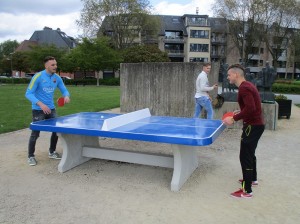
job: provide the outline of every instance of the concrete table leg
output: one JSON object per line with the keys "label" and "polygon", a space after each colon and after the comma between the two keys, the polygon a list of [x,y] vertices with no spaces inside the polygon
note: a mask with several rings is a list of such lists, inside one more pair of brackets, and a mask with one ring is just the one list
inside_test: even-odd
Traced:
{"label": "concrete table leg", "polygon": [[174,191],[179,191],[180,189],[187,180],[198,166],[198,159],[195,147],[186,146],[182,145],[172,145],[173,152],[174,156],[174,168],[173,175],[171,183],[171,190]]}
{"label": "concrete table leg", "polygon": [[84,157],[82,156],[82,152],[83,146],[90,146],[99,147],[99,141],[98,137],[87,136],[77,135],[72,135],[68,134],[58,133],[58,137],[59,136],[62,143],[63,151],[62,159],[61,160],[58,166],[58,171],[61,172],[65,172],[91,159],[91,158]]}

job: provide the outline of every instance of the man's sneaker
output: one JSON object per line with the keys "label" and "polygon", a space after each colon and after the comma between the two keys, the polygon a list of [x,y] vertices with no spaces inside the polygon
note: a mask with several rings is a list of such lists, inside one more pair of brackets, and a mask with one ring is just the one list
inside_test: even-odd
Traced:
{"label": "man's sneaker", "polygon": [[49,152],[49,158],[56,159],[61,159],[61,156],[55,151],[52,153]]}
{"label": "man's sneaker", "polygon": [[31,166],[35,166],[37,163],[36,159],[34,158],[36,157],[29,157],[28,160],[28,164]]}
{"label": "man's sneaker", "polygon": [[[258,186],[258,181],[252,181],[252,186]],[[242,184],[243,183],[243,179],[238,180],[239,183]]]}
{"label": "man's sneaker", "polygon": [[251,193],[247,193],[242,190],[244,189],[239,189],[238,191],[231,193],[231,196],[235,198],[252,198],[253,194],[251,191]]}
{"label": "man's sneaker", "polygon": [[252,192],[250,193],[243,192],[241,195],[242,198],[248,198],[249,199],[253,197],[253,193]]}

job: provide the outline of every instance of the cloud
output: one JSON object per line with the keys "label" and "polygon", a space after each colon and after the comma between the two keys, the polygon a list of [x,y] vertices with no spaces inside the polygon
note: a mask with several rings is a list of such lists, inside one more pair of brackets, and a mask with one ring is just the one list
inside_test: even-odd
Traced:
{"label": "cloud", "polygon": [[70,14],[68,13],[76,12],[80,10],[82,6],[82,4],[80,0],[53,0],[49,1],[41,0],[40,1],[34,0],[1,0],[0,3],[0,13],[6,13],[15,15],[24,14],[32,14],[51,15]]}
{"label": "cloud", "polygon": [[1,43],[7,40],[16,40],[21,43],[24,40],[29,40],[35,30],[42,30],[46,26],[55,29],[59,28],[68,35],[75,38],[81,35],[75,22],[80,18],[80,10],[83,8],[81,0],[55,0],[51,1],[21,0],[11,0],[9,1],[0,1],[0,43]]}
{"label": "cloud", "polygon": [[170,1],[162,1],[154,6],[154,10],[153,12],[154,14],[165,15],[175,15],[192,14],[196,14],[196,10],[197,6],[199,10],[199,15],[207,15],[212,16],[212,12],[211,8],[212,4],[215,1],[211,0],[202,1],[198,0],[193,0],[188,3],[184,4],[174,3],[170,3]]}
{"label": "cloud", "polygon": [[[19,42],[30,39],[31,35],[37,30],[41,30],[46,26],[55,29],[59,28],[68,35],[75,38],[82,35],[82,31],[77,28],[76,20],[80,19],[80,12],[84,6],[81,0],[54,0],[50,1],[42,0],[0,0],[0,43],[1,43],[7,40],[16,40]],[[214,0],[166,0],[158,1],[160,0],[152,0],[154,4],[154,14],[165,15],[171,15],[196,14],[196,7],[199,7],[199,15],[208,15],[212,16],[210,9]]]}

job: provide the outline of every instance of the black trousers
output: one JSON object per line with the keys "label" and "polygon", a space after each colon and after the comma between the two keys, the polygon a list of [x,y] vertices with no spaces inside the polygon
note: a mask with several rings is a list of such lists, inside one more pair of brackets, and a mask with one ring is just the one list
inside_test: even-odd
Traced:
{"label": "black trousers", "polygon": [[[32,122],[48,119],[57,117],[56,116],[56,110],[54,109],[52,109],[50,114],[43,114],[45,113],[41,110],[32,110]],[[34,157],[35,149],[36,142],[39,136],[40,132],[41,131],[32,131],[29,139],[28,150],[28,158],[30,157]],[[58,142],[58,137],[56,133],[54,132],[53,132],[50,139],[50,145],[49,152],[52,153],[56,150],[57,140]]]}
{"label": "black trousers", "polygon": [[257,146],[259,140],[264,131],[265,127],[264,125],[244,125],[242,130],[243,130],[241,138],[240,149],[240,160],[243,176],[243,180],[244,180],[242,184],[243,188],[247,193],[251,193],[252,192],[252,188],[251,187],[252,181],[256,181],[257,179],[256,158],[255,153]]}

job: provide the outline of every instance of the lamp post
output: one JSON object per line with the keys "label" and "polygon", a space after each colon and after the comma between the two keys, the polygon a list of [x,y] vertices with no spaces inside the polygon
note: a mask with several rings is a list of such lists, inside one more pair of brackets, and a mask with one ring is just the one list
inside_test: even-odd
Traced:
{"label": "lamp post", "polygon": [[12,63],[13,59],[12,58],[14,53],[12,53],[14,52],[10,53],[10,61],[11,71],[11,75],[13,79],[13,68]]}

